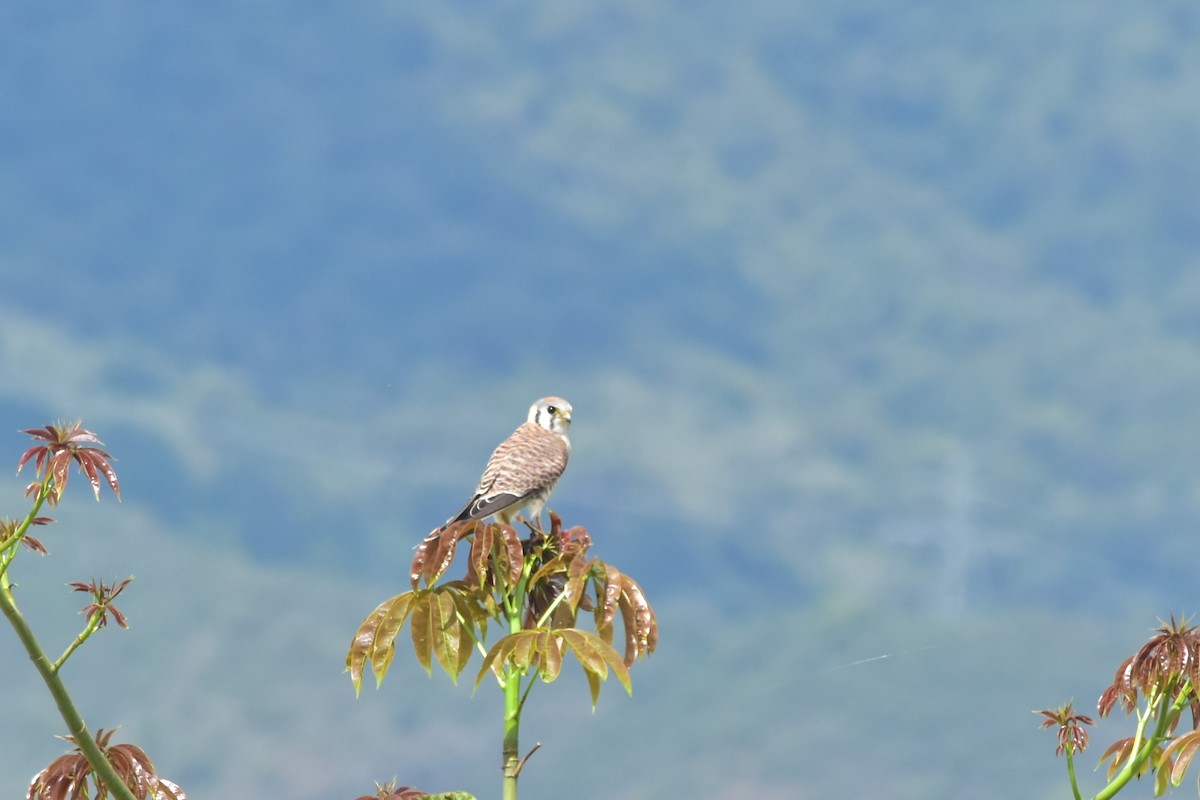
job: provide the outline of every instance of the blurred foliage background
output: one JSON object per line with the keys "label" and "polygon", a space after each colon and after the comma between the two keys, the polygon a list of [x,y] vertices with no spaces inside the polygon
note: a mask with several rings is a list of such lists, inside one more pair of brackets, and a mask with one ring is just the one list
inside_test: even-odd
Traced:
{"label": "blurred foliage background", "polygon": [[[133,626],[93,640],[67,670],[92,727],[117,725],[194,797],[354,797],[379,779],[488,796],[498,779],[499,706],[399,662],[384,690],[355,699],[341,659],[361,617],[404,584],[413,544],[463,502],[490,451],[541,394],[563,394],[575,405],[574,458],[550,505],[645,586],[662,626],[659,653],[633,670],[634,700],[607,691],[593,717],[582,676],[547,687],[526,717],[525,740],[545,742],[522,777],[529,796],[768,798],[1061,797],[1066,778],[1031,710],[1074,700],[1084,712],[1160,616],[1198,611],[1194,557],[1200,509],[1200,11],[1191,3],[1016,2],[986,7],[944,2],[559,2],[145,5],[122,1],[62,10],[16,2],[0,9],[0,413],[13,466],[25,445],[17,429],[80,416],[117,457],[124,502],[99,504],[75,487],[41,536],[52,555],[16,566],[22,606],[38,626],[74,633],[76,604],[62,582],[136,574],[122,606]],[[0,749],[0,795],[14,796],[62,748],[52,707],[8,632],[0,632],[1,697],[10,734]],[[20,513],[23,479],[12,480],[4,513]]]}

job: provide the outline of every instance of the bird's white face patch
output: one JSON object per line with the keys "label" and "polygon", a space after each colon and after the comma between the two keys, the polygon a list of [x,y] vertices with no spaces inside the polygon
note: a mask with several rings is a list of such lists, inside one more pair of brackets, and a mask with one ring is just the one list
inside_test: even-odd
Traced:
{"label": "bird's white face patch", "polygon": [[569,428],[573,409],[569,402],[561,398],[555,397],[547,397],[535,402],[530,409],[528,421],[552,432],[565,436]]}

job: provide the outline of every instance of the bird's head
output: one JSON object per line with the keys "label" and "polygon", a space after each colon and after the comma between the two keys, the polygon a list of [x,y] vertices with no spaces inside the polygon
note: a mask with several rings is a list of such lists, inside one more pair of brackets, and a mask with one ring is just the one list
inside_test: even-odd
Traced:
{"label": "bird's head", "polygon": [[571,423],[572,411],[572,405],[564,399],[552,396],[543,398],[535,402],[529,410],[528,421],[565,437]]}

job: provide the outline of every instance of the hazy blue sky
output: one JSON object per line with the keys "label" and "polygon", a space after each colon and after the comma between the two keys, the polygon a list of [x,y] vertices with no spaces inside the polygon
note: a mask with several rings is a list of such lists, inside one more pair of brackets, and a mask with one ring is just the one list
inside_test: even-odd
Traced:
{"label": "hazy blue sky", "polygon": [[[912,654],[833,673],[830,682],[870,682],[883,693],[876,776],[901,797],[1011,796],[1014,787],[915,747],[913,730],[945,729],[930,709],[981,701],[938,688],[984,672],[1011,687],[990,698],[991,738],[960,743],[1021,760],[1023,796],[1064,788],[1027,709],[1092,695],[1155,617],[1196,608],[1189,547],[1200,513],[1196,475],[1200,276],[1200,15],[1192,4],[1011,3],[986,9],[939,2],[612,3],[92,4],[66,10],[10,3],[0,15],[0,352],[0,410],[10,430],[81,416],[119,456],[124,502],[64,505],[48,559],[20,582],[55,609],[62,581],[133,571],[134,630],[98,643],[94,665],[139,657],[96,702],[97,724],[120,724],[195,796],[352,797],[393,774],[431,789],[492,790],[494,700],[413,671],[355,703],[339,666],[353,626],[377,601],[402,588],[413,543],[463,502],[490,450],[543,394],[566,395],[575,405],[572,463],[550,506],[592,530],[608,559],[642,580],[663,614],[663,652],[634,670],[635,701],[610,694],[591,718],[580,685],[552,688],[528,735],[547,738],[530,792],[553,797],[590,747],[624,766],[610,777],[621,797],[829,797],[846,775],[849,728],[790,709],[797,679],[887,652]],[[14,794],[58,749],[54,722],[21,658],[8,658],[9,702],[31,726],[16,750],[0,747],[0,795]],[[1068,674],[1071,647],[1101,661],[1085,686]],[[646,740],[676,743],[658,764],[643,755]],[[1042,646],[1061,652],[1043,672],[1027,668]],[[1119,643],[1104,638],[1113,618],[1135,623]],[[737,642],[777,647],[747,660]],[[9,488],[10,515],[20,509],[20,479]],[[15,463],[24,441],[0,436]],[[688,717],[710,701],[713,718]]]}

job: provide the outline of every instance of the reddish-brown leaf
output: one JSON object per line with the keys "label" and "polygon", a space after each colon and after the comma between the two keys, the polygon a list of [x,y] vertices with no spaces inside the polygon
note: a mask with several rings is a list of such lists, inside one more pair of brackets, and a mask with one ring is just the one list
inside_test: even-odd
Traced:
{"label": "reddish-brown leaf", "polygon": [[440,538],[437,557],[434,563],[434,568],[426,577],[427,584],[432,585],[444,574],[453,561],[459,541],[473,531],[479,523],[473,520],[469,520],[450,525]]}
{"label": "reddish-brown leaf", "polygon": [[657,643],[658,629],[655,615],[639,584],[627,575],[622,575],[620,604],[626,636],[625,664],[630,667],[637,657],[647,655],[655,650]]}
{"label": "reddish-brown leaf", "polygon": [[53,455],[47,468],[53,477],[54,496],[56,500],[61,497],[67,485],[69,477],[69,468],[71,460],[71,456],[69,452],[63,451]]}
{"label": "reddish-brown leaf", "polygon": [[489,577],[488,566],[493,547],[494,533],[494,527],[486,524],[478,524],[475,529],[469,556],[466,581],[475,587],[482,587],[487,584]]}
{"label": "reddish-brown leaf", "polygon": [[1132,657],[1122,664],[1113,683],[1100,699],[1109,711],[1118,697],[1129,714],[1136,707],[1139,693],[1147,697],[1157,693],[1173,693],[1181,681],[1197,671],[1197,663],[1200,659],[1200,628],[1190,624],[1187,618],[1176,619],[1173,614],[1168,622],[1162,622],[1153,635]]}
{"label": "reddish-brown leaf", "polygon": [[91,483],[98,500],[101,484],[107,482],[116,497],[120,499],[120,485],[115,472],[110,463],[112,456],[96,445],[102,444],[98,438],[78,422],[70,424],[48,425],[40,429],[28,429],[23,432],[44,443],[28,449],[19,460],[18,473],[33,458],[39,478],[49,472],[53,480],[52,490],[48,498],[51,504],[55,504],[65,489],[69,475],[69,464],[73,459]]}
{"label": "reddish-brown leaf", "polygon": [[394,779],[386,785],[376,784],[377,791],[375,795],[363,795],[355,800],[419,800],[428,796],[427,792],[407,786],[397,786],[397,780]]}
{"label": "reddish-brown leaf", "polygon": [[[45,459],[48,454],[48,450],[43,446],[38,445],[28,448],[24,453],[19,460],[17,468],[18,475],[30,459],[36,456],[35,467],[35,472],[40,473]],[[32,433],[26,429],[25,433]]]}
{"label": "reddish-brown leaf", "polygon": [[404,623],[411,613],[414,599],[420,592],[409,591],[395,597],[388,602],[385,614],[379,622],[369,656],[371,660],[378,687],[391,664],[395,651],[395,641]]}
{"label": "reddish-brown leaf", "polygon": [[498,534],[496,541],[498,548],[496,564],[507,586],[514,587],[520,580],[524,564],[524,554],[520,539],[516,531],[510,524],[493,523]]}
{"label": "reddish-brown leaf", "polygon": [[1134,737],[1128,737],[1116,741],[1105,750],[1100,757],[1099,764],[1103,764],[1107,760],[1111,760],[1107,773],[1106,779],[1110,780],[1128,759],[1134,745]]}
{"label": "reddish-brown leaf", "polygon": [[587,584],[592,568],[598,563],[598,559],[586,559],[581,556],[572,559],[568,565],[567,573],[568,575],[565,589],[566,593],[566,601],[569,605],[573,613],[577,613],[583,599]]}
{"label": "reddish-brown leaf", "polygon": [[[458,649],[458,659],[455,665],[454,677],[456,683],[457,678],[463,671],[474,653],[477,639],[474,627],[468,622],[460,622],[458,629],[459,640]],[[469,620],[468,616],[463,618]]]}
{"label": "reddish-brown leaf", "polygon": [[537,642],[538,629],[523,631],[516,635],[516,640],[510,650],[508,658],[515,667],[523,671],[527,669],[533,664],[536,655],[535,650]]}
{"label": "reddish-brown leaf", "polygon": [[459,614],[480,632],[479,639],[486,639],[488,621],[496,613],[494,597],[488,591],[476,587],[464,581],[454,581],[446,585],[453,590],[453,594]]}
{"label": "reddish-brown leaf", "polygon": [[99,614],[98,627],[106,627],[110,614],[122,628],[128,628],[127,620],[122,612],[113,605],[115,598],[132,582],[132,578],[128,578],[110,585],[94,579],[89,583],[79,582],[72,582],[68,584],[76,592],[91,593],[94,602],[85,606],[81,613],[90,618],[95,614]]}
{"label": "reddish-brown leaf", "polygon": [[1182,735],[1170,743],[1166,750],[1167,755],[1174,759],[1174,765],[1171,771],[1171,783],[1176,786],[1180,786],[1185,774],[1200,747],[1200,731],[1193,730]]}
{"label": "reddish-brown leaf", "polygon": [[556,556],[543,562],[532,575],[529,580],[529,586],[533,587],[539,584],[553,581],[556,577],[566,572],[566,566],[560,557]]}
{"label": "reddish-brown leaf", "polygon": [[528,630],[510,634],[499,640],[487,653],[476,678],[475,685],[477,689],[485,674],[490,670],[494,673],[499,681],[503,684],[504,676],[503,665],[510,663],[519,670],[529,667],[533,644],[533,639],[537,632]]}
{"label": "reddish-brown leaf", "polygon": [[569,558],[584,557],[591,545],[591,537],[584,526],[575,526],[562,533],[560,537],[562,553]]}
{"label": "reddish-brown leaf", "polygon": [[27,800],[65,800],[72,786],[83,783],[91,768],[79,753],[70,753],[57,758],[32,779],[27,795]]}
{"label": "reddish-brown leaf", "polygon": [[622,575],[616,568],[608,564],[604,564],[604,577],[603,594],[598,611],[597,624],[598,629],[611,625],[617,613],[622,589]]}
{"label": "reddish-brown leaf", "polygon": [[625,601],[623,594],[620,608],[625,637],[625,646],[623,663],[627,666],[631,666],[636,660],[640,651],[637,623],[634,610],[631,604]]}
{"label": "reddish-brown leaf", "polygon": [[[128,743],[109,746],[114,730],[99,729],[93,738],[123,783],[138,800],[187,800],[186,794],[175,784],[159,777],[149,756],[138,746]],[[109,797],[108,793],[100,785],[86,760],[76,747],[75,751],[57,759],[32,779],[26,800],[78,800],[89,797]],[[67,741],[75,743],[74,737],[64,736]],[[91,784],[95,784],[95,795],[91,789]]]}
{"label": "reddish-brown leaf", "polygon": [[564,628],[575,627],[578,621],[577,613],[571,609],[569,605],[564,603],[557,606],[548,619],[548,624],[554,628]]}
{"label": "reddish-brown leaf", "polygon": [[365,661],[371,661],[378,687],[390,665],[394,651],[394,641],[410,610],[413,592],[407,592],[388,599],[375,608],[359,626],[348,652],[346,664],[357,693],[360,689]]}
{"label": "reddish-brown leaf", "polygon": [[417,589],[422,578],[437,548],[439,539],[442,532],[440,528],[428,535],[416,547],[410,570],[410,578],[413,588]]}
{"label": "reddish-brown leaf", "polygon": [[543,682],[553,682],[561,671],[562,661],[562,651],[557,637],[550,630],[542,630],[537,633],[535,649],[537,653],[539,676]]}
{"label": "reddish-brown leaf", "polygon": [[1135,657],[1131,656],[1121,663],[1116,672],[1112,684],[1104,690],[1097,704],[1098,712],[1101,717],[1106,717],[1119,702],[1127,713],[1132,713],[1136,707],[1137,699],[1137,692],[1132,680],[1132,664]]}
{"label": "reddish-brown leaf", "polygon": [[478,523],[472,520],[458,522],[436,529],[426,536],[417,547],[410,570],[410,579],[414,588],[418,587],[420,581],[424,579],[426,586],[432,586],[449,567],[453,560],[458,543],[462,538],[472,532]]}

